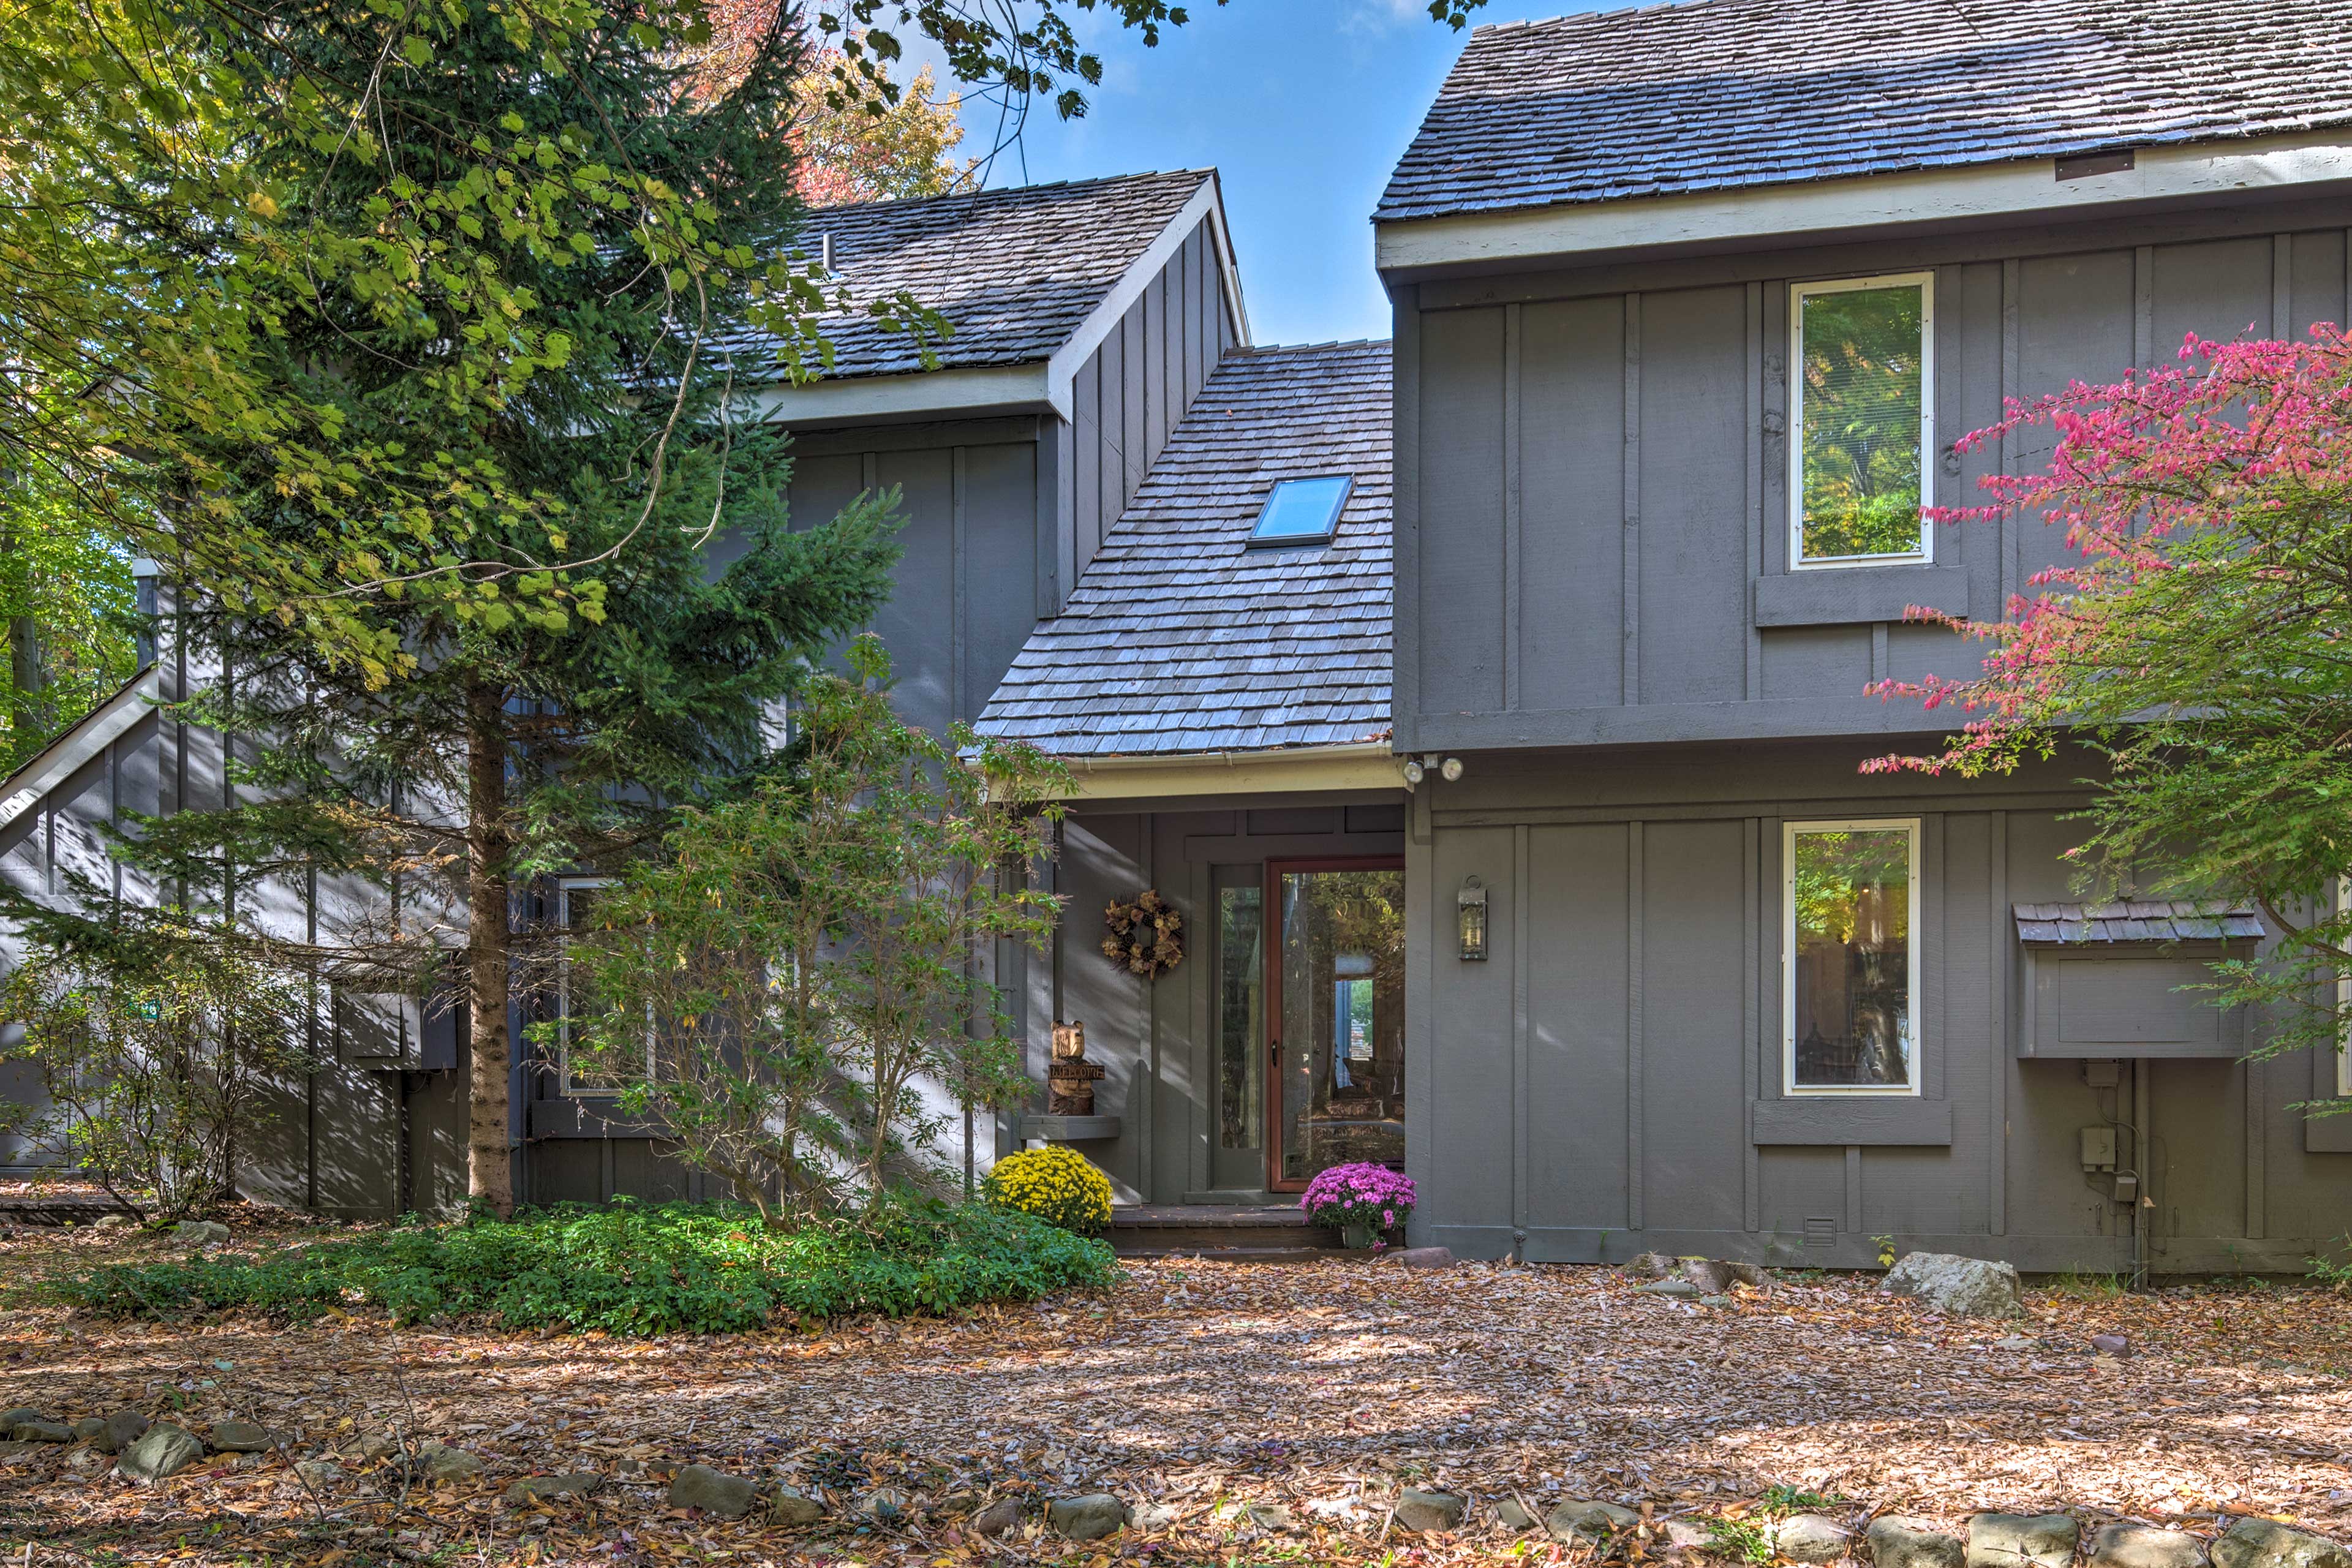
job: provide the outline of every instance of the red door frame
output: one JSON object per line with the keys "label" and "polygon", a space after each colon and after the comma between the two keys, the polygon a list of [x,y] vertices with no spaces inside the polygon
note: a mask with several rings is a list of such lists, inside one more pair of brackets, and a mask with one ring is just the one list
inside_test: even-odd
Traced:
{"label": "red door frame", "polygon": [[1405,870],[1402,856],[1334,856],[1266,860],[1263,898],[1265,915],[1264,922],[1267,1091],[1265,1101],[1268,1192],[1302,1193],[1309,1180],[1286,1181],[1282,1176],[1283,1080],[1282,1076],[1282,935],[1284,917],[1280,879],[1285,873],[1357,870]]}

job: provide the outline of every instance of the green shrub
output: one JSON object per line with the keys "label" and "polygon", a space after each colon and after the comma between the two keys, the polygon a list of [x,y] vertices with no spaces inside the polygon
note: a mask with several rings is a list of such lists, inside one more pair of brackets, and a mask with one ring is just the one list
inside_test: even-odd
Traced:
{"label": "green shrub", "polygon": [[597,1330],[627,1336],[751,1331],[790,1313],[816,1320],[858,1313],[942,1312],[989,1301],[1034,1300],[1055,1289],[1107,1285],[1116,1274],[1109,1248],[1028,1215],[984,1204],[956,1206],[900,1197],[865,1215],[777,1232],[739,1205],[573,1205],[448,1226],[408,1224],[364,1236],[280,1249],[252,1259],[223,1257],[101,1268],[59,1285],[64,1300],[105,1315],[160,1317],[249,1308],[299,1321],[334,1310],[382,1310],[400,1323],[482,1319],[510,1329]]}

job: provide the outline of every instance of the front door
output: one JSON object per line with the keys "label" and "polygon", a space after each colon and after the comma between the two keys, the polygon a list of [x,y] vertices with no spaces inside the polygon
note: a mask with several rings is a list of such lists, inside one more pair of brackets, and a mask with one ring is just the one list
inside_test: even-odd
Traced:
{"label": "front door", "polygon": [[1269,1185],[1279,1192],[1302,1190],[1316,1173],[1335,1164],[1366,1161],[1402,1170],[1404,1163],[1404,874],[1401,863],[1388,859],[1269,862],[1263,906],[1275,916],[1265,922],[1267,1058],[1275,1091],[1266,1097]]}

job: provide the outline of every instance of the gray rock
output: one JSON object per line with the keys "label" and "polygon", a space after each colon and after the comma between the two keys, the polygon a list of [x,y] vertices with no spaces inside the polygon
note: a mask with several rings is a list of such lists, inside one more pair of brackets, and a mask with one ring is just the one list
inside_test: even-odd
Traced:
{"label": "gray rock", "polygon": [[1689,1299],[1699,1297],[1702,1293],[1699,1287],[1685,1279],[1670,1279],[1636,1286],[1636,1293],[1657,1296]]}
{"label": "gray rock", "polygon": [[1562,1542],[1580,1540],[1595,1543],[1605,1540],[1612,1535],[1630,1531],[1640,1524],[1640,1516],[1633,1510],[1602,1501],[1584,1500],[1565,1500],[1549,1510],[1544,1521],[1544,1531],[1554,1539]]}
{"label": "gray rock", "polygon": [[1086,1541],[1100,1539],[1112,1534],[1126,1525],[1129,1517],[1126,1506],[1114,1495],[1097,1493],[1050,1501],[1047,1510],[1049,1526],[1067,1539]]}
{"label": "gray rock", "polygon": [[771,1500],[769,1511],[771,1521],[775,1524],[793,1526],[814,1523],[824,1517],[825,1510],[822,1503],[790,1487],[779,1489]]}
{"label": "gray rock", "polygon": [[1706,1551],[1713,1543],[1717,1536],[1712,1526],[1704,1521],[1688,1519],[1670,1519],[1664,1522],[1664,1535],[1666,1547],[1672,1551]]}
{"label": "gray rock", "polygon": [[1384,1259],[1408,1268],[1440,1268],[1452,1267],[1455,1259],[1449,1248],[1440,1246],[1395,1249],[1382,1255]]}
{"label": "gray rock", "polygon": [[1852,1542],[1851,1532],[1825,1516],[1811,1513],[1797,1513],[1781,1520],[1774,1531],[1773,1541],[1778,1556],[1789,1562],[1805,1563],[1831,1563],[1848,1556]]}
{"label": "gray rock", "polygon": [[101,1452],[118,1453],[131,1446],[150,1428],[150,1421],[143,1413],[127,1405],[105,1416],[103,1436],[92,1441]]}
{"label": "gray rock", "polygon": [[1988,1512],[1972,1515],[1967,1528],[1966,1568],[2067,1568],[2073,1561],[2080,1526],[2074,1516],[2057,1513],[2030,1516]]}
{"label": "gray rock", "polygon": [[1515,1531],[1524,1531],[1537,1527],[1538,1521],[1534,1514],[1516,1498],[1507,1498],[1497,1504],[1496,1510],[1496,1518],[1508,1529]]}
{"label": "gray rock", "polygon": [[345,1471],[331,1460],[321,1458],[299,1461],[292,1468],[299,1480],[311,1489],[324,1492],[344,1479]]}
{"label": "gray rock", "polygon": [[2085,1550],[2084,1568],[2202,1568],[2205,1549],[2200,1539],[2187,1532],[2127,1522],[2109,1522],[2095,1531]]}
{"label": "gray rock", "polygon": [[1865,1536],[1875,1568],[1963,1568],[1967,1552],[1958,1538],[1939,1531],[1929,1521],[1886,1514],[1871,1521]]}
{"label": "gray rock", "polygon": [[912,1500],[907,1493],[899,1489],[885,1486],[868,1492],[857,1500],[852,1510],[859,1517],[877,1523],[894,1525],[904,1520],[911,1510]]}
{"label": "gray rock", "polygon": [[1287,1506],[1278,1503],[1250,1504],[1245,1510],[1251,1521],[1259,1528],[1269,1531],[1288,1532],[1296,1529],[1296,1522]]}
{"label": "gray rock", "polygon": [[1762,1268],[1751,1264],[1724,1260],[1694,1258],[1683,1260],[1681,1275],[1708,1295],[1726,1294],[1735,1283],[1763,1290],[1769,1288],[1769,1278]]}
{"label": "gray rock", "polygon": [[1021,1521],[1022,1510],[1019,1500],[1014,1498],[1003,1498],[982,1510],[971,1519],[971,1527],[975,1533],[989,1537],[1000,1536],[1016,1528]]}
{"label": "gray rock", "polygon": [[1401,1492],[1394,1508],[1394,1516],[1397,1522],[1414,1531],[1451,1531],[1460,1524],[1467,1507],[1467,1499],[1458,1494],[1440,1491],[1406,1489]]}
{"label": "gray rock", "polygon": [[485,1468],[481,1458],[465,1450],[436,1444],[426,1447],[421,1456],[419,1466],[421,1474],[431,1482],[453,1482],[469,1479],[479,1476]]}
{"label": "gray rock", "polygon": [[265,1451],[276,1446],[278,1435],[251,1422],[231,1419],[214,1423],[210,1435],[210,1445],[216,1452],[248,1453]]}
{"label": "gray rock", "polygon": [[2008,1336],[1994,1342],[1993,1348],[2004,1352],[2032,1352],[2037,1348],[2037,1342],[2031,1337],[2021,1336]]}
{"label": "gray rock", "polygon": [[111,1231],[136,1228],[140,1223],[136,1216],[123,1213],[110,1213],[101,1216],[93,1223],[93,1229]]}
{"label": "gray rock", "polygon": [[25,1423],[47,1423],[48,1417],[45,1412],[27,1406],[16,1406],[0,1412],[0,1438],[5,1438],[19,1425]]}
{"label": "gray rock", "polygon": [[1180,1511],[1171,1505],[1160,1502],[1148,1502],[1136,1507],[1130,1513],[1129,1528],[1137,1531],[1158,1533],[1174,1528],[1181,1519]]}
{"label": "gray rock", "polygon": [[200,1247],[225,1244],[232,1239],[232,1233],[226,1226],[214,1221],[190,1220],[181,1222],[173,1227],[174,1236]]}
{"label": "gray rock", "polygon": [[740,1518],[750,1510],[758,1495],[758,1486],[751,1479],[726,1474],[701,1464],[683,1466],[674,1477],[667,1499],[670,1507],[699,1509],[706,1513],[725,1518]]}
{"label": "gray rock", "polygon": [[1948,1315],[1974,1317],[2015,1317],[2023,1313],[2019,1276],[2013,1265],[1946,1254],[1914,1252],[1899,1259],[1879,1287],[1883,1293],[1916,1297]]}
{"label": "gray rock", "polygon": [[72,1429],[75,1438],[97,1446],[106,1434],[106,1422],[104,1418],[96,1416],[85,1416],[73,1423]]}
{"label": "gray rock", "polygon": [[387,1433],[371,1433],[361,1439],[355,1455],[361,1463],[371,1465],[398,1454],[401,1446]]}
{"label": "gray rock", "polygon": [[1734,1298],[1725,1295],[1704,1295],[1699,1298],[1700,1305],[1711,1308],[1724,1308],[1737,1305]]}
{"label": "gray rock", "polygon": [[14,1441],[55,1444],[69,1443],[75,1440],[75,1432],[70,1426],[58,1423],[33,1420],[23,1420],[16,1423],[8,1435]]}
{"label": "gray rock", "polygon": [[2126,1356],[2130,1352],[2130,1342],[2127,1336],[2116,1333],[2102,1333],[2091,1335],[2089,1342],[2094,1351],[2100,1354],[2118,1357]]}
{"label": "gray rock", "polygon": [[117,1468],[126,1479],[149,1482],[169,1478],[198,1463],[204,1458],[204,1445],[192,1434],[173,1424],[160,1423],[151,1426],[122,1452]]}
{"label": "gray rock", "polygon": [[509,1485],[502,1494],[502,1500],[508,1507],[523,1507],[541,1500],[568,1496],[584,1496],[593,1491],[602,1482],[602,1476],[594,1472],[575,1472],[563,1474],[531,1476],[519,1479]]}
{"label": "gray rock", "polygon": [[2352,1568],[2352,1552],[2335,1541],[2264,1520],[2242,1518],[2210,1543],[2210,1555],[2214,1568]]}
{"label": "gray rock", "polygon": [[1640,1254],[1621,1267],[1618,1271],[1622,1277],[1636,1280],[1652,1280],[1664,1279],[1678,1272],[1678,1265],[1675,1259],[1661,1252],[1650,1251]]}

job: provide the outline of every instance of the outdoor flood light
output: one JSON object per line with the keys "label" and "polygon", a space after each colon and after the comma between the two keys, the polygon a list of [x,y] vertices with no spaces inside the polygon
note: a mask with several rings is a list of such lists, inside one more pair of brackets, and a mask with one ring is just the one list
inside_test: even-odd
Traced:
{"label": "outdoor flood light", "polygon": [[1466,962],[1485,962],[1487,957],[1487,895],[1481,879],[1475,875],[1465,879],[1458,894],[1459,958]]}

